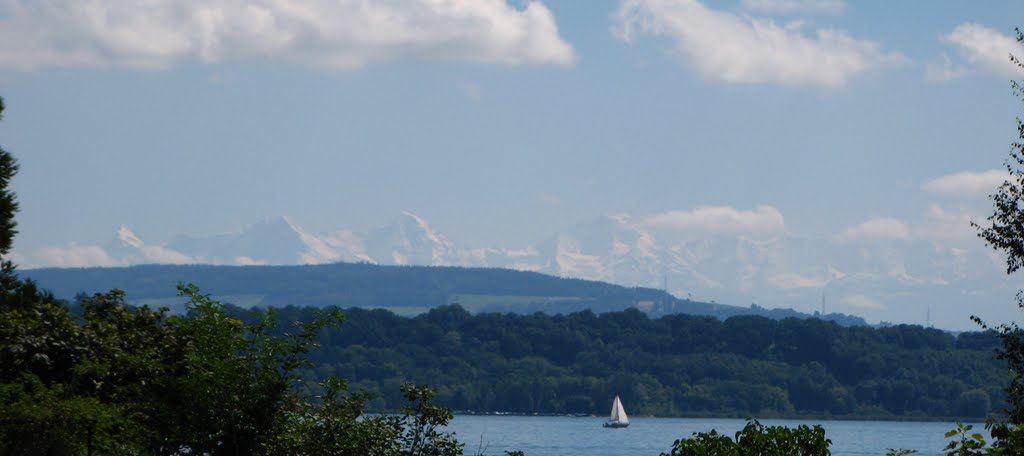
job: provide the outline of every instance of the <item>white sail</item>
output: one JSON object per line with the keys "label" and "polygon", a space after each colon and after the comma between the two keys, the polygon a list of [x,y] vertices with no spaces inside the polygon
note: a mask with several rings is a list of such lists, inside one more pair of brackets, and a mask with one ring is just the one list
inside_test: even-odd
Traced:
{"label": "white sail", "polygon": [[629,423],[629,419],[623,407],[619,396],[616,396],[614,400],[613,405],[611,412],[610,419],[611,422],[616,422],[624,424]]}

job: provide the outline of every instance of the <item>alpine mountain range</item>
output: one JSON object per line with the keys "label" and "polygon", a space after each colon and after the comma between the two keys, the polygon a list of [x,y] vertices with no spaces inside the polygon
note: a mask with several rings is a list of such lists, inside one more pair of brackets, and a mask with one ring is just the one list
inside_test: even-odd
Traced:
{"label": "alpine mountain range", "polygon": [[[533,271],[558,276],[603,281],[622,285],[664,288],[676,296],[726,304],[792,308],[806,313],[823,310],[862,316],[869,321],[927,324],[960,329],[974,329],[968,318],[982,301],[997,300],[1011,302],[1017,286],[1003,274],[1002,260],[976,240],[958,243],[905,239],[814,238],[784,232],[768,235],[693,233],[664,233],[624,215],[603,216],[555,234],[534,245],[521,248],[469,248],[456,245],[419,216],[404,211],[386,225],[362,234],[348,229],[321,233],[308,232],[285,217],[270,218],[251,225],[238,232],[205,236],[178,236],[163,244],[147,243],[124,225],[104,249],[109,259],[107,266],[161,263],[252,265],[287,265],[358,262],[392,265],[491,267]],[[1000,319],[1013,317],[1009,314],[981,317]]]}

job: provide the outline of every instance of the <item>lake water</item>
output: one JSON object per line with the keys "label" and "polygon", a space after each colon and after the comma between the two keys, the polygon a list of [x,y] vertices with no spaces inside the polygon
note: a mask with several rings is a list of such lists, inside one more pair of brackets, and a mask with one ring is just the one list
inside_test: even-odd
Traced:
{"label": "lake water", "polygon": [[[668,452],[676,439],[690,436],[695,432],[704,432],[714,429],[730,437],[745,425],[745,421],[737,419],[661,418],[631,418],[631,427],[624,429],[606,429],[601,426],[606,417],[486,416],[458,415],[448,428],[456,432],[459,440],[466,443],[465,454],[503,455],[506,450],[521,450],[528,456],[656,456],[662,452]],[[826,437],[832,440],[831,453],[836,456],[885,455],[887,448],[905,448],[918,450],[920,456],[938,456],[943,454],[940,450],[950,441],[942,435],[955,427],[955,423],[933,422],[825,421],[803,420],[761,420],[762,424],[791,426],[820,424],[826,430]],[[974,423],[975,429],[987,437],[982,425]]]}

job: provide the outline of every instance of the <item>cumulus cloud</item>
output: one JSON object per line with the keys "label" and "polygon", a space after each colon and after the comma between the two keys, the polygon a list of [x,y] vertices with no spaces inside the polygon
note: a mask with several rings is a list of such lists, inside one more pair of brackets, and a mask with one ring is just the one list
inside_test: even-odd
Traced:
{"label": "cumulus cloud", "polygon": [[573,48],[559,36],[555,19],[548,7],[535,0],[518,9],[501,0],[389,0],[370,2],[359,0],[213,0],[191,1],[167,0],[57,0],[42,2],[31,0],[0,0],[0,68],[34,69],[43,67],[122,66],[137,68],[163,68],[185,59],[197,59],[209,63],[227,60],[273,60],[344,69],[357,68],[373,61],[400,58],[431,59],[453,59],[504,64],[548,63],[571,64],[574,60]]}
{"label": "cumulus cloud", "polygon": [[837,14],[843,11],[846,5],[844,0],[742,0],[741,4],[744,9],[757,12],[768,13],[780,13],[791,14],[798,13],[811,14],[816,13]]}
{"label": "cumulus cloud", "polygon": [[885,217],[872,217],[857,225],[847,229],[838,236],[840,241],[861,240],[919,240],[940,242],[973,240],[976,236],[976,231],[971,225],[971,221],[980,220],[985,218],[965,207],[948,208],[937,204],[930,204],[923,214],[912,219],[909,223],[895,218]]}
{"label": "cumulus cloud", "polygon": [[925,214],[923,220],[915,230],[916,234],[921,238],[931,240],[967,240],[976,238],[977,231],[970,225],[973,220],[982,220],[983,218],[964,208],[954,209],[948,209],[936,204],[931,204]]}
{"label": "cumulus cloud", "polygon": [[[1013,37],[976,23],[964,23],[956,27],[948,34],[940,38],[943,42],[954,45],[958,50],[960,55],[975,68],[1000,75],[1013,77],[1020,74],[1020,68],[1011,62],[1009,58],[1010,54],[1020,57],[1024,56],[1024,47]],[[955,71],[945,74],[950,79],[955,79],[968,73],[967,69],[962,67]],[[948,64],[949,68],[954,68],[952,64]],[[943,68],[937,65],[936,69]],[[933,71],[931,66],[928,71]]]}
{"label": "cumulus cloud", "polygon": [[772,83],[799,86],[841,87],[854,77],[876,68],[907,60],[901,54],[883,51],[878,43],[853,38],[844,31],[830,28],[820,28],[811,33],[805,32],[799,23],[780,25],[770,20],[748,17],[708,8],[696,0],[623,0],[615,14],[616,24],[612,31],[627,43],[642,33],[666,36],[675,40],[679,51],[707,78],[729,82]]}
{"label": "cumulus cloud", "polygon": [[670,211],[650,216],[643,220],[642,224],[650,227],[682,231],[700,231],[720,233],[779,233],[785,230],[784,216],[773,206],[762,205],[753,210],[740,210],[727,206],[719,206],[699,207],[690,211]]}
{"label": "cumulus cloud", "polygon": [[921,187],[924,191],[959,197],[974,197],[992,193],[1010,177],[1006,170],[995,169],[986,171],[965,171],[939,177],[928,182]]}
{"label": "cumulus cloud", "polygon": [[911,232],[907,224],[900,220],[894,218],[882,217],[873,217],[853,227],[849,228],[839,237],[844,240],[865,239],[885,239],[908,240],[912,238]]}
{"label": "cumulus cloud", "polygon": [[99,266],[117,266],[122,264],[110,256],[103,248],[93,245],[80,245],[73,242],[64,247],[49,247],[36,250],[32,255],[33,259],[29,261],[29,265],[36,265],[52,267],[76,267]]}
{"label": "cumulus cloud", "polygon": [[841,303],[847,306],[863,309],[878,310],[886,309],[886,306],[881,302],[873,298],[860,294],[853,294],[845,296],[841,299]]}

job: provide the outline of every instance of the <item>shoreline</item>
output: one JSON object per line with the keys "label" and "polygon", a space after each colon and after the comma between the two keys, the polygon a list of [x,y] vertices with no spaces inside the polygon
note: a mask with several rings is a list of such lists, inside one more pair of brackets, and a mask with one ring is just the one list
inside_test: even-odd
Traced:
{"label": "shoreline", "polygon": [[[734,419],[747,420],[751,419],[762,420],[785,420],[806,421],[810,420],[831,421],[865,421],[888,422],[918,422],[983,423],[992,420],[997,422],[1005,421],[1006,417],[944,417],[922,416],[897,416],[851,415],[837,416],[806,414],[782,415],[771,414],[759,416],[751,416],[747,414],[691,414],[689,415],[631,415],[631,418],[680,419]],[[528,413],[495,411],[491,412],[463,411],[453,411],[455,416],[501,416],[534,417],[594,418],[606,418],[607,415],[581,414],[541,413]]]}

